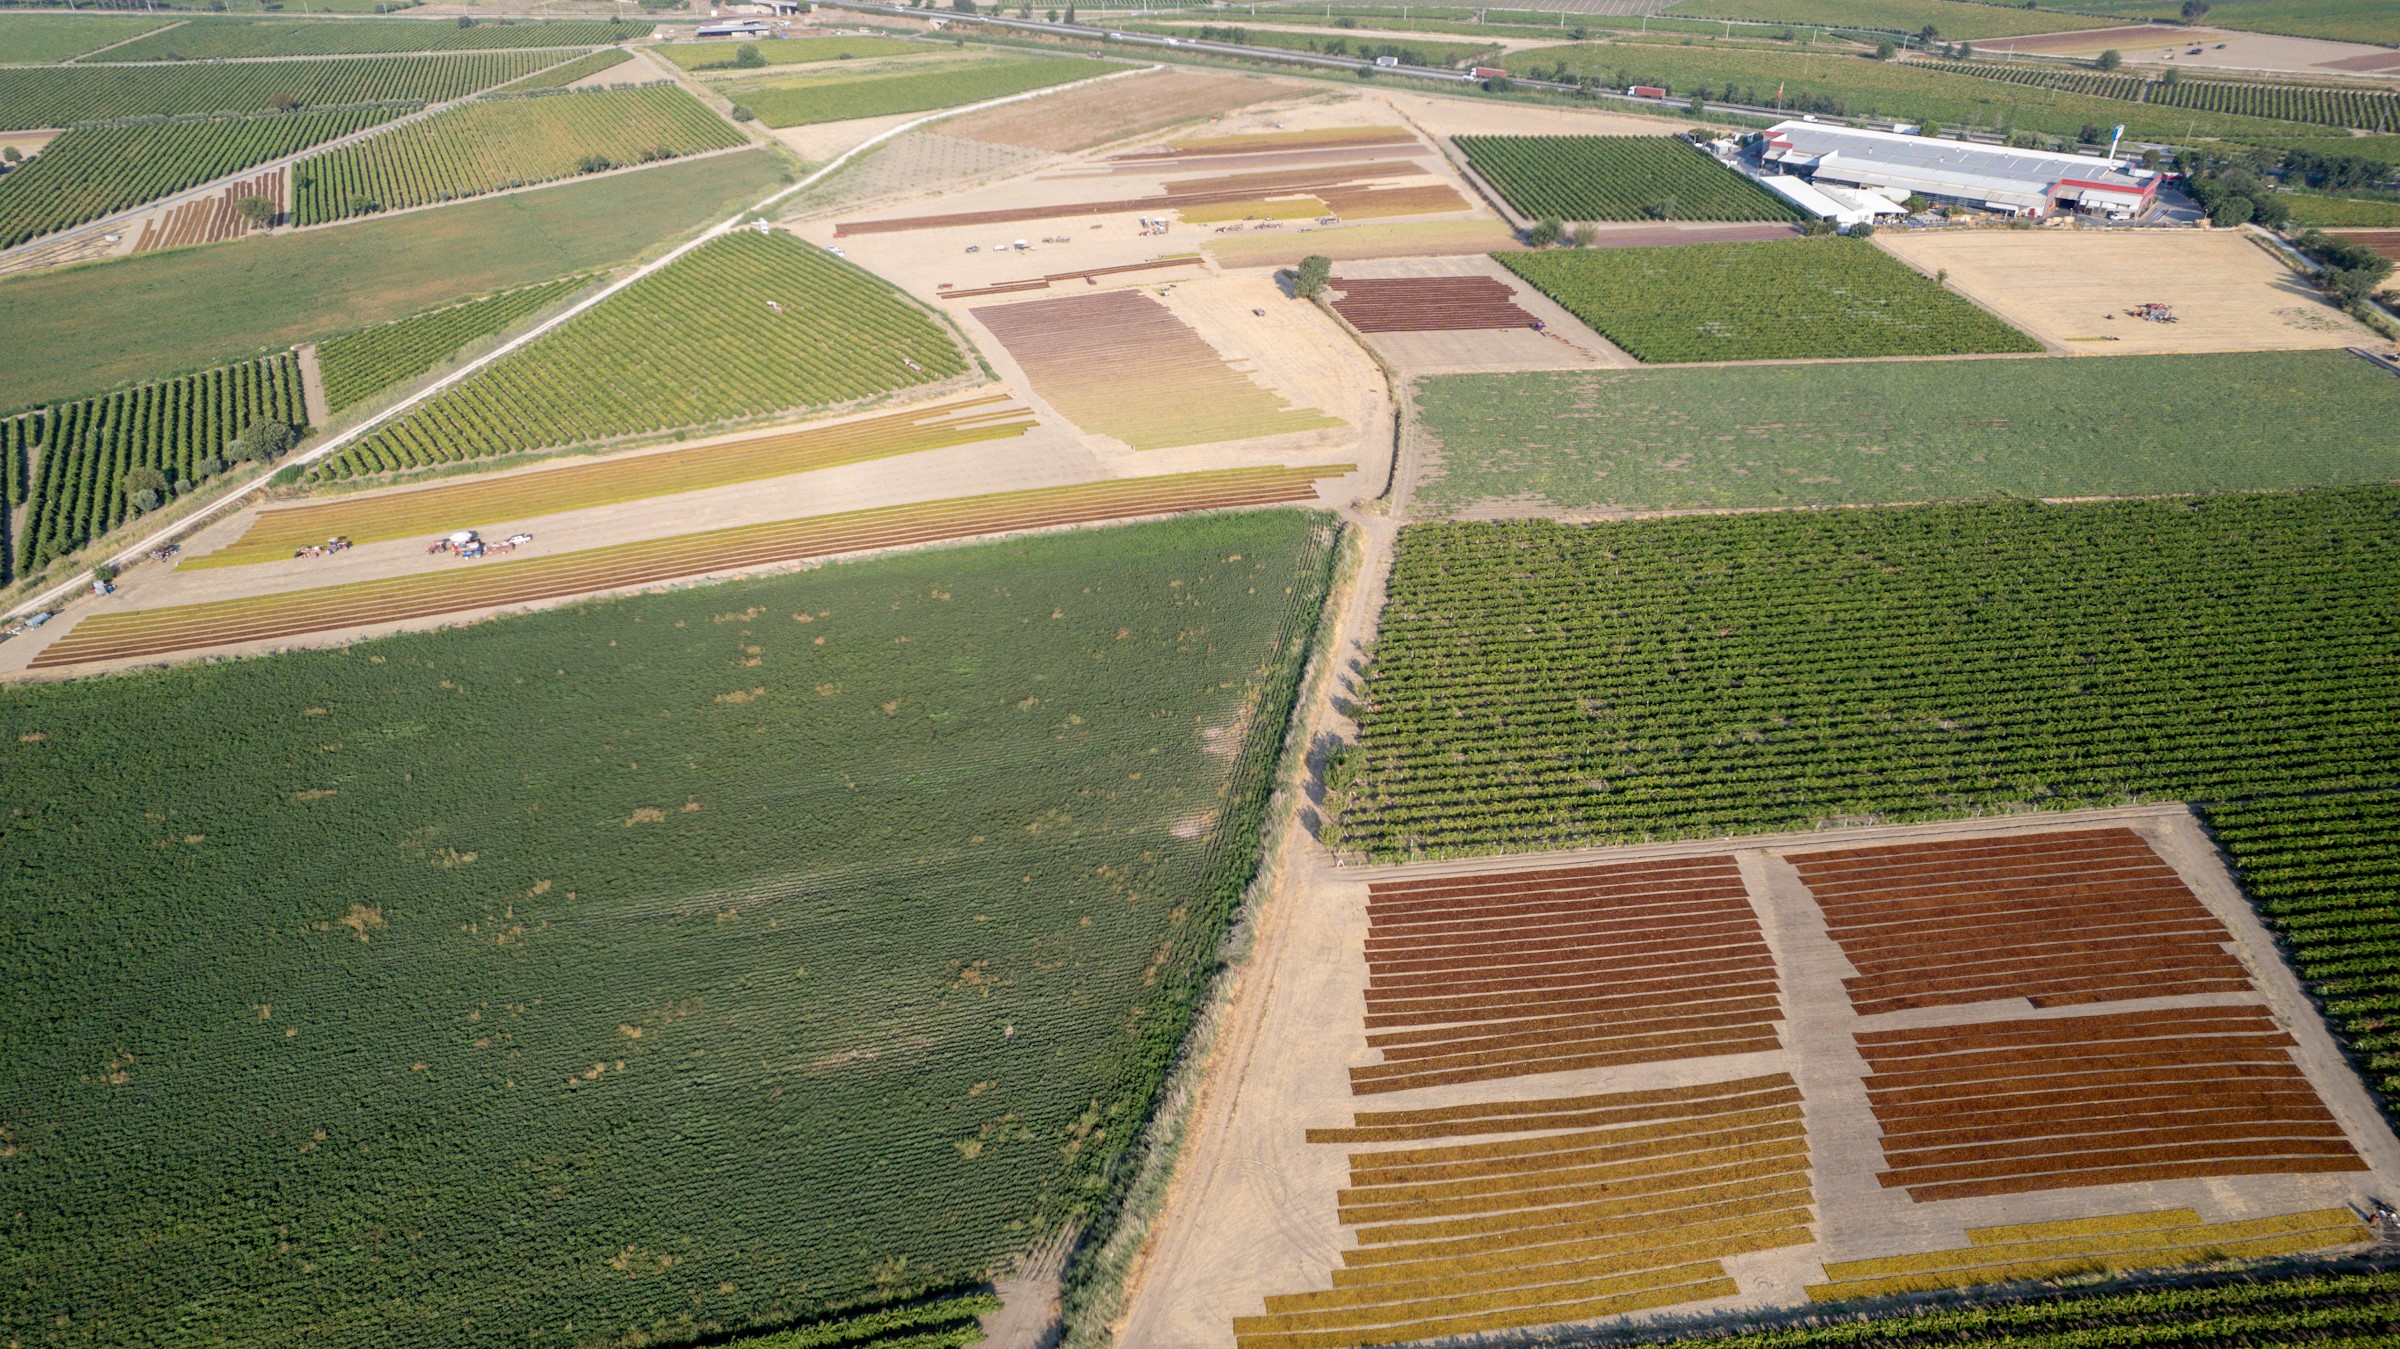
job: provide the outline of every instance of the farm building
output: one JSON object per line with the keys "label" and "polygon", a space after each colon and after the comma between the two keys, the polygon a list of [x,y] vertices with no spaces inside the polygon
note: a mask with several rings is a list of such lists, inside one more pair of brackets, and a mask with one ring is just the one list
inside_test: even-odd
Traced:
{"label": "farm building", "polygon": [[1872,222],[1881,217],[1906,214],[1906,208],[1889,196],[1829,183],[1813,183],[1795,174],[1762,175],[1760,183],[1808,214],[1844,226]]}
{"label": "farm building", "polygon": [[764,20],[753,18],[714,20],[697,27],[693,35],[699,39],[741,38],[757,38],[771,36],[772,29]]}
{"label": "farm building", "polygon": [[1753,148],[1762,165],[1804,177],[1818,189],[1904,197],[1913,193],[1932,200],[2036,218],[2063,210],[2120,218],[2140,216],[2155,207],[2160,177],[2155,173],[2126,167],[2109,158],[1986,145],[1801,121],[1785,121],[1769,129]]}

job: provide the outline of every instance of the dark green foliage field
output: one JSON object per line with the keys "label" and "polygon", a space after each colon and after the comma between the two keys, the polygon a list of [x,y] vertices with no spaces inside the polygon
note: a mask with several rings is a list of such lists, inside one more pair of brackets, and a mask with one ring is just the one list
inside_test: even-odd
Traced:
{"label": "dark green foliage field", "polygon": [[396,101],[443,102],[519,78],[560,62],[568,53],[493,52],[447,55],[289,61],[0,68],[0,130],[70,126],[85,121],[208,113],[267,111],[285,97],[305,108]]}
{"label": "dark green foliage field", "polygon": [[1543,521],[1415,526],[1403,531],[1356,747],[1333,771],[1340,846],[1383,860],[2164,800],[2197,802],[2304,975],[2390,1094],[2400,1090],[2387,1019],[2400,1007],[2400,851],[2391,843],[2400,776],[2400,534],[2400,487],[2050,506],[2017,503],[1737,515],[1579,526]]}
{"label": "dark green foliage field", "polygon": [[520,1346],[665,1343],[973,1281],[1092,1202],[1143,1120],[1255,861],[1265,793],[1333,554],[1322,517],[1270,511],[1054,534],[599,603],[343,649],[0,692],[0,1068],[9,1202],[0,1220],[0,1336],[34,1346],[233,1344]]}
{"label": "dark green foliage field", "polygon": [[1864,241],[1830,237],[1767,242],[1694,244],[1655,248],[1577,249],[1498,254],[1494,257],[1637,359],[1648,364],[1773,359],[2038,352],[2041,344]]}
{"label": "dark green foliage field", "polygon": [[772,190],[783,170],[764,152],[725,155],[318,231],[263,237],[0,278],[0,331],[40,336],[17,344],[0,364],[0,410],[83,396],[125,381],[150,379],[414,313],[471,296],[629,261]]}
{"label": "dark green foliage field", "polygon": [[1418,382],[1416,411],[1439,446],[1438,469],[1414,489],[1419,512],[1438,516],[1501,500],[1557,510],[1855,505],[1997,496],[2053,498],[2258,490],[2400,481],[2400,381],[2343,351],[2121,357],[2060,361],[1911,362],[1607,372],[1443,376]]}
{"label": "dark green foliage field", "polygon": [[1666,136],[1461,136],[1454,139],[1472,166],[1521,216],[1572,221],[1694,220],[1707,221],[1772,221],[1797,219],[1796,209],[1749,178],[1727,168],[1681,138]]}

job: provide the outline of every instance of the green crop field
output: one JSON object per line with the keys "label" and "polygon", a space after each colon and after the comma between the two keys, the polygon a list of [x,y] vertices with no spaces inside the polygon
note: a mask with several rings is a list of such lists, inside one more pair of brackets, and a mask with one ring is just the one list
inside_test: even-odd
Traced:
{"label": "green crop field", "polygon": [[1240,25],[1155,23],[1119,25],[1131,31],[1304,52],[1364,58],[1391,56],[1408,65],[1431,67],[1457,67],[1498,54],[1499,46],[1490,42],[1450,42],[1388,38],[1378,35],[1354,35],[1337,31],[1316,35]]}
{"label": "green crop field", "polygon": [[0,14],[0,64],[37,64],[65,60],[111,44],[124,42],[172,22],[167,17],[93,15],[89,14]]}
{"label": "green crop field", "polygon": [[14,437],[38,447],[38,468],[16,553],[18,573],[29,573],[99,537],[137,513],[122,482],[136,467],[157,470],[170,486],[205,480],[202,461],[223,454],[227,443],[255,421],[281,422],[298,430],[307,420],[298,365],[288,352],[18,415]]}
{"label": "green crop field", "polygon": [[2343,351],[2117,357],[2059,362],[1929,362],[1445,376],[1419,381],[1415,402],[1420,419],[1440,448],[1438,470],[1414,490],[1419,511],[1439,515],[1507,501],[1566,511],[1847,505],[2002,496],[2055,498],[2260,490],[2400,481],[2400,381]]}
{"label": "green crop field", "polygon": [[719,92],[755,112],[764,124],[776,128],[953,107],[1113,73],[1130,68],[1076,57],[1027,57],[951,63],[920,72],[906,70],[849,77],[826,76],[723,85]]}
{"label": "green crop field", "polygon": [[[2400,1088],[2385,1022],[2400,999],[2400,948],[2388,938],[2390,897],[2400,878],[2387,826],[2400,785],[2400,761],[2386,751],[2400,727],[2400,487],[2050,506],[1990,503],[1860,511],[1784,512],[1579,526],[1543,521],[1412,526],[1402,534],[1356,748],[1333,772],[1341,845],[1383,860],[2160,800],[2193,801],[2228,828],[2227,847],[2340,1030],[2374,1063],[2387,1094]],[[2339,837],[2382,841],[2343,853]]]}
{"label": "green crop field", "polygon": [[482,22],[462,28],[454,21],[409,19],[345,21],[232,18],[200,18],[120,47],[108,54],[111,60],[162,61],[260,57],[472,51],[590,46],[620,42],[648,35],[652,24],[614,21]]}
{"label": "green crop field", "polygon": [[607,169],[747,145],[745,135],[673,83],[480,99],[384,135],[309,158],[295,168],[295,216],[304,227],[370,213],[464,198]]}
{"label": "green crop field", "polygon": [[614,68],[631,59],[630,53],[621,48],[612,47],[596,51],[499,87],[499,92],[519,93],[561,88]]}
{"label": "green crop field", "polygon": [[381,105],[177,121],[161,124],[86,127],[66,131],[16,171],[0,177],[0,249],[172,194],[397,117],[415,105]]}
{"label": "green crop field", "polygon": [[2293,220],[2301,224],[2327,227],[2390,228],[2400,227],[2400,200],[2356,199],[2290,193],[2284,199],[2290,207]]}
{"label": "green crop field", "polygon": [[2228,114],[2159,107],[1956,74],[1932,64],[1880,62],[1854,52],[1833,49],[1799,50],[1708,45],[1570,45],[1512,52],[1511,63],[1559,65],[1617,88],[1636,83],[1668,86],[1678,98],[1693,95],[1770,107],[1779,105],[1790,112],[1935,121],[1945,127],[2006,127],[2072,138],[2090,124],[2106,129],[2122,122],[2131,138],[2180,144],[2194,134],[2260,142],[2306,133],[2306,125]]}
{"label": "green crop field", "polygon": [[1497,260],[1556,300],[1638,360],[1655,363],[1795,358],[2038,352],[2041,344],[1864,241],[1831,238],[1598,250],[1556,250],[1495,255]]}
{"label": "green crop field", "polygon": [[1970,40],[2107,26],[2111,20],[1957,0],[1683,0],[1668,7],[1667,13],[1678,18],[1722,18],[1881,31],[1914,35],[1930,24],[1944,41]]}
{"label": "green crop field", "polygon": [[726,422],[771,413],[828,407],[962,374],[967,361],[948,332],[887,283],[784,232],[740,231],[720,237],[449,389],[311,470],[335,478]]}
{"label": "green crop field", "polygon": [[319,231],[264,237],[0,278],[0,331],[43,334],[41,342],[19,343],[0,364],[0,411],[61,399],[303,342],[492,291],[628,262],[769,192],[785,170],[763,152],[726,155]]}
{"label": "green crop field", "polygon": [[[2214,0],[2204,22],[2211,27],[2393,46],[2400,46],[2400,13],[2385,0]],[[2181,13],[2181,0],[2067,0],[2067,8],[2127,19],[2177,19]]]}
{"label": "green crop field", "polygon": [[1461,136],[1454,138],[1470,164],[1519,214],[1533,220],[1547,217],[1570,221],[1625,221],[1649,219],[1712,221],[1786,220],[1798,217],[1793,207],[1751,179],[1724,166],[1677,136]]}
{"label": "green crop field", "polygon": [[328,407],[337,413],[402,382],[425,373],[469,343],[502,332],[522,320],[592,284],[594,278],[583,275],[522,287],[327,338],[318,343],[317,355]]}
{"label": "green crop field", "polygon": [[10,1241],[0,1245],[0,1333],[60,1349],[184,1345],[196,1332],[237,1344],[531,1346],[676,1343],[980,1281],[1093,1205],[1146,1117],[1256,860],[1266,794],[1334,552],[1322,516],[1269,510],[1022,538],[610,601],[332,650],[0,692],[0,982],[0,1098],[8,1102]]}
{"label": "green crop field", "polygon": [[0,130],[59,127],[86,121],[223,112],[264,112],[286,97],[304,108],[389,102],[444,102],[528,75],[558,62],[558,54],[545,52],[500,52],[452,55],[146,66],[63,66],[0,69]]}
{"label": "green crop field", "polygon": [[2400,94],[2386,89],[2193,79],[2164,80],[2080,70],[1971,60],[1944,63],[1936,68],[1946,72],[2112,99],[2293,122],[2367,129],[2400,126]]}
{"label": "green crop field", "polygon": [[685,69],[702,71],[733,68],[737,50],[755,47],[767,66],[862,58],[900,57],[948,53],[955,50],[948,45],[879,37],[835,36],[738,42],[715,41],[665,44],[650,49],[652,53]]}

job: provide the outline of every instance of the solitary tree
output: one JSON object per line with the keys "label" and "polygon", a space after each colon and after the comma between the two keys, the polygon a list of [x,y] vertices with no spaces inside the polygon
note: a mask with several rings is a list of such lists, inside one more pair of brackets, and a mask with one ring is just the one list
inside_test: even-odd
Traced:
{"label": "solitary tree", "polygon": [[2122,55],[2117,49],[2109,49],[2103,51],[2099,56],[2096,63],[2098,69],[2104,71],[2114,71],[2122,65]]}
{"label": "solitary tree", "polygon": [[1929,48],[1938,40],[1940,35],[1937,26],[1931,23],[1927,23],[1919,31],[1917,37],[1920,45]]}
{"label": "solitary tree", "polygon": [[2171,88],[2180,84],[2182,80],[2180,69],[2171,67],[2161,75],[2161,84],[2166,87]]}
{"label": "solitary tree", "polygon": [[1557,218],[1544,218],[1529,229],[1526,235],[1526,242],[1531,246],[1537,248],[1547,247],[1557,243],[1564,233],[1564,226]]}
{"label": "solitary tree", "polygon": [[1570,235],[1572,244],[1579,248],[1590,246],[1597,241],[1598,233],[1596,226],[1590,223],[1578,223],[1573,228]]}
{"label": "solitary tree", "polygon": [[252,421],[239,436],[227,445],[228,458],[268,463],[289,450],[296,439],[290,425],[277,421],[262,419]]}
{"label": "solitary tree", "polygon": [[1332,262],[1328,257],[1321,255],[1309,255],[1301,260],[1294,274],[1293,289],[1296,296],[1303,299],[1314,298],[1322,291],[1330,276]]}
{"label": "solitary tree", "polygon": [[252,195],[241,198],[236,204],[235,211],[252,226],[264,226],[270,224],[278,213],[275,202],[265,196]]}
{"label": "solitary tree", "polygon": [[2208,0],[2184,0],[2181,9],[2181,17],[2186,24],[2197,24],[2204,20],[2211,10],[2211,6]]}
{"label": "solitary tree", "polygon": [[1875,59],[1883,61],[1891,60],[1896,54],[1896,47],[1889,39],[1879,41],[1875,49]]}
{"label": "solitary tree", "polygon": [[731,63],[736,68],[757,68],[765,66],[767,62],[760,48],[754,43],[742,43],[737,48]]}

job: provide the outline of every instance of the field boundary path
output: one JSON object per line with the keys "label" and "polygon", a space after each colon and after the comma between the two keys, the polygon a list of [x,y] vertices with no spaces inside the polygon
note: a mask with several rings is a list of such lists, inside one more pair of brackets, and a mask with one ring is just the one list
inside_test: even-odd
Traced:
{"label": "field boundary path", "polygon": [[[586,297],[513,339],[470,361],[373,417],[320,444],[286,458],[281,468],[296,468],[325,459],[610,298],[715,239],[744,226],[744,221],[833,174],[854,158],[900,135],[948,117],[1028,100],[1161,69],[1155,64],[1118,69],[1096,77],[933,112],[889,129],[840,154],[820,168],[783,187]],[[118,550],[106,560],[122,567],[228,513],[264,490],[280,471],[232,493],[200,511]],[[0,617],[14,618],[40,611],[87,587],[93,573],[88,569],[12,606]]]}
{"label": "field boundary path", "polygon": [[157,28],[142,31],[56,63],[60,65],[77,64],[90,57],[189,25],[189,19],[176,19]]}

